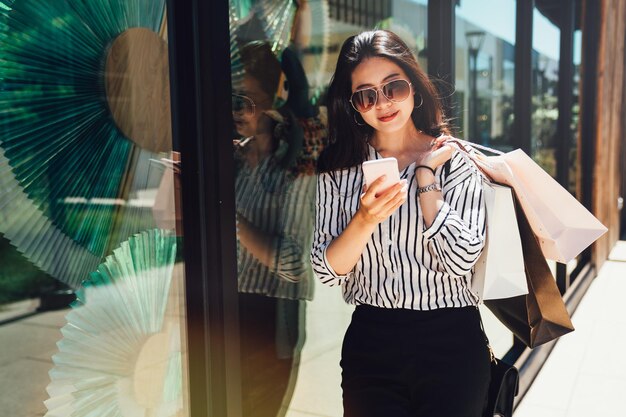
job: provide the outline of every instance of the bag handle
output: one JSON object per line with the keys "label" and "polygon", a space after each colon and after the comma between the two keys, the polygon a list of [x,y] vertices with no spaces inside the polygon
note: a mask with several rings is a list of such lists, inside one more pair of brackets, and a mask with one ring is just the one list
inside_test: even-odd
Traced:
{"label": "bag handle", "polygon": [[472,148],[476,148],[484,151],[498,155],[503,155],[506,153],[501,151],[476,143],[471,142],[458,138],[453,137],[453,138],[446,141],[446,143],[451,142],[455,142],[460,145],[465,152],[469,153],[465,148],[465,146],[471,146]]}
{"label": "bag handle", "polygon": [[491,362],[495,363],[496,365],[498,361],[494,353],[493,349],[487,336],[486,333],[483,323],[481,314],[479,309],[477,305],[476,307],[477,311],[478,311],[480,326],[482,331],[489,350]]}
{"label": "bag handle", "polygon": [[492,153],[499,155],[504,155],[504,152],[500,151],[481,145],[476,144],[457,138],[453,138],[445,141],[445,143],[450,145],[459,151],[460,156],[470,165],[474,166],[475,169],[482,174],[484,180],[488,182],[493,182],[486,168],[491,169],[495,168],[486,160],[487,156],[481,152],[474,149],[475,155],[468,150],[467,146],[471,146],[473,148],[480,148]]}

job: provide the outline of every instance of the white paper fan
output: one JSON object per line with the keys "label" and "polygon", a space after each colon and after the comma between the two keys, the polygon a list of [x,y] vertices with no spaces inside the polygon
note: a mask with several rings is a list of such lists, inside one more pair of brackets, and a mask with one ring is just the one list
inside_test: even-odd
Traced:
{"label": "white paper fan", "polygon": [[58,344],[59,352],[53,356],[54,367],[50,372],[51,382],[47,389],[50,397],[46,402],[49,417],[86,416],[100,417],[111,416],[151,416],[158,417],[175,416],[182,409],[182,376],[180,320],[177,314],[166,314],[176,252],[176,239],[170,232],[154,229],[134,235],[113,252],[77,293],[77,299],[67,317],[67,323],[61,330],[63,338]]}

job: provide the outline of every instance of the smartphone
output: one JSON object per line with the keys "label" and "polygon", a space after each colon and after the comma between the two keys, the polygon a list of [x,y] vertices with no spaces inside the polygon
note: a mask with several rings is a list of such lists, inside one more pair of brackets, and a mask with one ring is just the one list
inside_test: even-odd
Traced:
{"label": "smartphone", "polygon": [[400,178],[397,159],[393,157],[389,157],[387,158],[377,159],[363,162],[362,167],[366,185],[368,187],[382,175],[386,175],[386,179],[382,185],[381,192],[383,192],[392,186],[400,182]]}

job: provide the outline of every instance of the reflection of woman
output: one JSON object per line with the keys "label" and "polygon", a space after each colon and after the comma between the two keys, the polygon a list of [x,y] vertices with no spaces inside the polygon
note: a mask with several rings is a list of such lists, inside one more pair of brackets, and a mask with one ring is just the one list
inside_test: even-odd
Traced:
{"label": "reflection of woman", "polygon": [[[484,245],[485,215],[480,177],[445,141],[447,130],[434,88],[408,48],[394,33],[375,30],[351,37],[343,44],[328,95],[330,143],[320,158],[315,235],[311,259],[315,272],[324,283],[342,286],[345,300],[356,308],[344,340],[341,363],[345,416],[421,416],[481,416],[490,377],[490,356],[481,328],[476,296],[471,292],[472,271]],[[362,161],[394,156],[399,162],[401,182],[384,191],[380,179],[363,188]]]}
{"label": "reflection of woman", "polygon": [[[302,330],[304,301],[313,297],[312,277],[308,256],[312,235],[315,183],[311,160],[315,155],[308,153],[311,143],[321,140],[325,130],[318,117],[305,117],[299,109],[285,106],[277,110],[271,109],[281,72],[281,65],[276,59],[267,43],[253,42],[239,50],[245,72],[242,89],[233,93],[233,116],[237,132],[243,138],[235,141],[237,165],[236,192],[238,235],[238,274],[239,280],[244,416],[276,416],[286,393],[295,355],[299,334]],[[283,69],[295,58],[287,52],[287,59],[283,55]]]}

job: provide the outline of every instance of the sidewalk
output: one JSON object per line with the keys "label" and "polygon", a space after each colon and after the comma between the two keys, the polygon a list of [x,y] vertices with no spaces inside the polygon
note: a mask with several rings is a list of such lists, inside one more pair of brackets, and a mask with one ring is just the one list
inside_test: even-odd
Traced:
{"label": "sidewalk", "polygon": [[48,373],[53,366],[52,357],[57,351],[56,342],[61,339],[60,328],[66,323],[65,318],[67,310],[53,311],[29,316],[31,301],[13,304],[14,311],[5,311],[0,317],[5,320],[17,316],[23,316],[23,319],[16,320],[0,326],[0,416],[23,417],[36,417],[45,415],[46,408],[43,402],[48,398],[46,387],[50,382]]}
{"label": "sidewalk", "polygon": [[515,413],[514,417],[559,417],[626,416],[626,299],[626,241],[620,241],[615,247],[582,300],[572,318],[576,331],[560,339]]}

